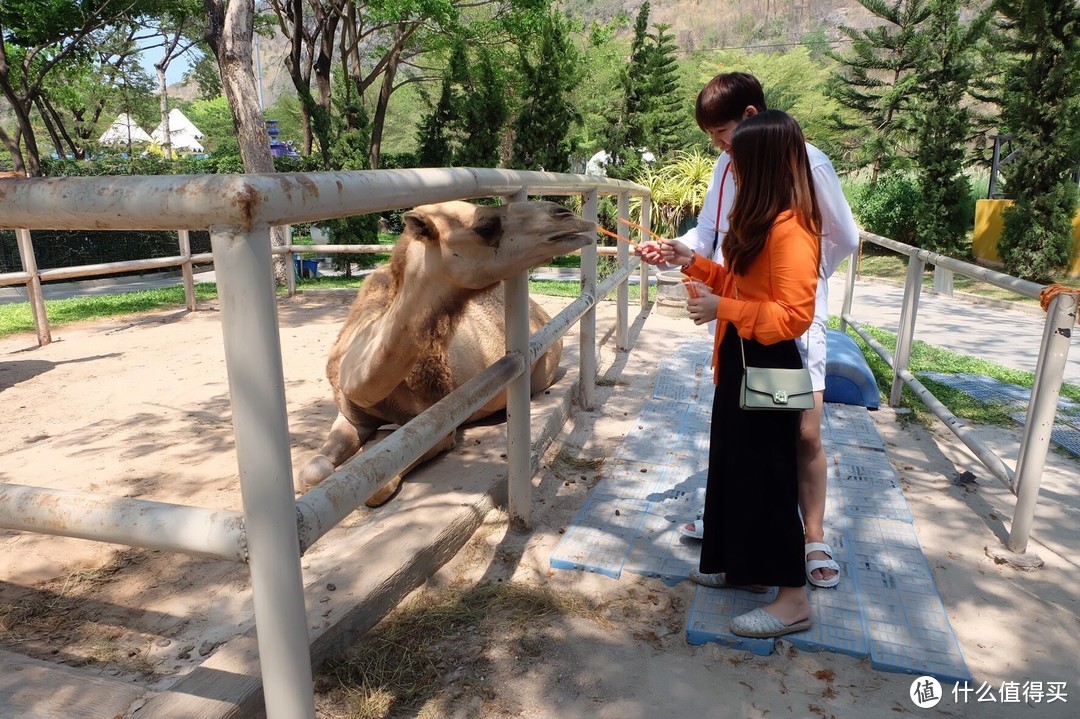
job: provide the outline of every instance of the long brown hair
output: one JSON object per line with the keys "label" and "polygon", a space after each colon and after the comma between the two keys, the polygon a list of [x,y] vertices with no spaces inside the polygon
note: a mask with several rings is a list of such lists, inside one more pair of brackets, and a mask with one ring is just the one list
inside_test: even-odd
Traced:
{"label": "long brown hair", "polygon": [[816,235],[820,236],[821,219],[804,138],[798,123],[783,111],[767,109],[744,120],[737,125],[732,137],[730,154],[738,189],[729,218],[729,227],[722,246],[726,266],[738,274],[745,274],[762,250],[775,219],[782,211],[793,210],[796,220]]}

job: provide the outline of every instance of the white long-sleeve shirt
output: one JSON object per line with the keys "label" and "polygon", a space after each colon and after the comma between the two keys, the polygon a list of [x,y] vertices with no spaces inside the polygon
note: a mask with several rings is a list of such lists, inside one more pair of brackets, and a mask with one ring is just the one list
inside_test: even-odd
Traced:
{"label": "white long-sleeve shirt", "polygon": [[[816,147],[807,143],[806,147],[814,181],[815,192],[822,220],[821,256],[814,322],[826,323],[828,318],[828,279],[840,263],[858,247],[859,231],[834,169],[828,157]],[[733,173],[729,171],[731,155],[724,151],[717,160],[696,227],[677,239],[694,251],[722,264],[721,246],[728,227],[728,217],[732,208],[736,190]],[[720,213],[716,211],[721,202]]]}

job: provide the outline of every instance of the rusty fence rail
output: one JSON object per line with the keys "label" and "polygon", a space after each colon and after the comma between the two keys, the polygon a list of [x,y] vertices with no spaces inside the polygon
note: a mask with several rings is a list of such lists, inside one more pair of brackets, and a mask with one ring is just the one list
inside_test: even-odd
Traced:
{"label": "rusty fence rail", "polygon": [[952,288],[952,272],[977,279],[1022,296],[1038,299],[1045,286],[905,244],[864,231],[861,239],[908,256],[908,266],[895,350],[892,354],[871,336],[851,315],[857,268],[855,261],[850,260],[841,315],[841,330],[848,324],[894,371],[889,400],[891,406],[900,406],[903,386],[908,386],[916,395],[972,452],[996,478],[1017,497],[1012,526],[1006,546],[1009,551],[1021,554],[1026,552],[1052,432],[1073,330],[1077,320],[1077,295],[1062,292],[1049,304],[1022,438],[1014,469],[979,437],[976,430],[957,417],[910,372],[909,365],[924,271],[927,264],[935,266],[935,286]]}
{"label": "rusty fence rail", "polygon": [[[617,196],[619,217],[629,219],[631,196],[641,197],[640,225],[650,227],[649,189],[632,183],[577,175],[466,168],[304,174],[47,178],[0,182],[0,228],[16,229],[24,272],[0,275],[0,285],[25,284],[35,316],[40,316],[39,343],[48,343],[41,280],[180,265],[191,310],[194,306],[191,265],[212,258],[216,275],[243,511],[233,512],[0,482],[0,527],[153,548],[248,563],[252,584],[265,711],[269,719],[314,717],[310,654],[294,650],[309,643],[299,556],[372,493],[503,388],[507,389],[508,510],[513,524],[529,526],[532,464],[529,419],[529,367],[575,323],[579,323],[579,404],[587,410],[594,405],[597,368],[596,301],[613,291],[617,293],[616,346],[628,348],[628,277],[638,266],[644,307],[647,302],[647,268],[631,262],[624,242],[615,250],[619,267],[598,287],[596,245],[582,249],[581,296],[529,338],[527,272],[504,281],[507,355],[381,443],[380,450],[356,457],[314,489],[294,499],[284,380],[272,274],[273,254],[312,250],[309,246],[270,247],[271,227],[398,209],[421,203],[495,197],[507,202],[525,201],[529,195],[581,197],[583,218],[596,222],[600,195]],[[177,257],[38,271],[29,233],[35,229],[178,230],[181,253]],[[209,229],[212,255],[193,255],[188,252],[186,230]],[[355,246],[319,246],[319,251],[356,251]],[[367,246],[366,251],[387,251],[385,246]]]}

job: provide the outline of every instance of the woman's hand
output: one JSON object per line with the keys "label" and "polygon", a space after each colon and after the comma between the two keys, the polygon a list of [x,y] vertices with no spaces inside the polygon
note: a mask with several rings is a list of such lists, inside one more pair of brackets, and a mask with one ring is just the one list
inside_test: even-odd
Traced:
{"label": "woman's hand", "polygon": [[689,317],[698,325],[704,324],[717,319],[717,310],[719,299],[717,295],[709,293],[695,298],[688,299],[687,304],[687,309]]}
{"label": "woman's hand", "polygon": [[664,263],[681,266],[690,262],[693,257],[693,252],[679,241],[663,239],[658,241],[652,240],[641,242],[633,248],[633,253],[638,256],[646,263],[654,266]]}
{"label": "woman's hand", "polygon": [[674,240],[665,240],[661,248],[661,253],[665,262],[672,265],[683,266],[692,261],[694,257],[693,251],[685,245],[678,241]]}
{"label": "woman's hand", "polygon": [[664,262],[661,249],[662,245],[661,242],[650,240],[638,244],[633,247],[632,252],[641,258],[643,262],[655,266]]}

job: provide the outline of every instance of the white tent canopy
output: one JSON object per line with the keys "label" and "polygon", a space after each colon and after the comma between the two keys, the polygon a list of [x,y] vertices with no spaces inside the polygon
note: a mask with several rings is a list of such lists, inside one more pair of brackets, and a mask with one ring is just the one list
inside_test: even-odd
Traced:
{"label": "white tent canopy", "polygon": [[[168,115],[169,131],[171,138],[172,150],[180,152],[189,152],[200,153],[204,152],[204,148],[199,141],[205,136],[179,109],[174,108]],[[151,133],[151,137],[161,144],[166,144],[162,125],[160,123],[157,128]]]}
{"label": "white tent canopy", "polygon": [[99,143],[107,145],[126,145],[130,142],[151,142],[152,138],[125,113],[120,113],[116,119],[99,139]]}

